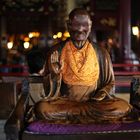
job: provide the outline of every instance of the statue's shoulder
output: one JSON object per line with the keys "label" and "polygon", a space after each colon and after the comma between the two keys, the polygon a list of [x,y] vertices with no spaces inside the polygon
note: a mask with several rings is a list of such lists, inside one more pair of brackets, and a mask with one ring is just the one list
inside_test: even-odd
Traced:
{"label": "statue's shoulder", "polygon": [[68,39],[64,41],[62,41],[52,46],[51,50],[50,48],[50,53],[52,53],[54,51],[58,51],[60,54],[62,50],[66,43],[69,39]]}
{"label": "statue's shoulder", "polygon": [[97,45],[99,44],[90,40],[90,42],[97,53],[100,53],[98,52],[102,50],[101,49],[99,45]]}
{"label": "statue's shoulder", "polygon": [[108,53],[106,49],[106,48],[99,46],[98,43],[91,41],[90,42],[95,50],[96,50],[97,53],[101,55],[101,54],[105,54]]}

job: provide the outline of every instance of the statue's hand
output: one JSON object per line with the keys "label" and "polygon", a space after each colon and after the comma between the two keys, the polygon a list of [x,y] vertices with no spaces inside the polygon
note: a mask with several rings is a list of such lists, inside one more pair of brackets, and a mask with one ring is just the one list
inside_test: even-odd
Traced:
{"label": "statue's hand", "polygon": [[96,101],[101,101],[107,97],[108,99],[112,99],[114,98],[110,95],[102,91],[100,92],[93,96],[95,97],[91,98]]}
{"label": "statue's hand", "polygon": [[99,94],[97,94],[92,98],[96,101],[101,101],[106,97],[106,93],[102,92]]}
{"label": "statue's hand", "polygon": [[61,73],[63,66],[64,63],[59,61],[59,56],[58,51],[54,51],[51,55],[51,65],[52,71],[54,74],[58,74]]}

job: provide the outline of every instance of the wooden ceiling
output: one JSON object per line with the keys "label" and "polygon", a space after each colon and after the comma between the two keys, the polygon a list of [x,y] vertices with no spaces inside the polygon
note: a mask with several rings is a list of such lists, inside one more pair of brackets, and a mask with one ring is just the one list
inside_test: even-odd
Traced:
{"label": "wooden ceiling", "polygon": [[[48,32],[48,30],[53,30],[49,28],[52,28],[54,21],[53,23],[52,21],[58,18],[57,17],[60,0],[0,0],[0,15],[5,18],[6,30],[8,33],[9,34],[13,34],[18,33],[16,34],[31,32],[29,31],[34,31],[36,30],[42,32]],[[51,26],[49,22],[51,22]]]}

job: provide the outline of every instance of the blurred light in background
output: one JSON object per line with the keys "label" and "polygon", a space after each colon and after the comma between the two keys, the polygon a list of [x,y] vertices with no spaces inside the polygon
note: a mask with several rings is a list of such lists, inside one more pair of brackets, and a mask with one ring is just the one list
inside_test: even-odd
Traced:
{"label": "blurred light in background", "polygon": [[24,39],[25,42],[29,42],[30,40],[30,38],[26,37]]}
{"label": "blurred light in background", "polygon": [[68,31],[67,31],[65,32],[64,32],[63,36],[67,38],[71,36],[70,35]]}
{"label": "blurred light in background", "polygon": [[138,36],[139,36],[139,30],[138,26],[134,26],[133,25],[132,30],[133,35]]}
{"label": "blurred light in background", "polygon": [[57,35],[53,35],[53,39],[57,39]]}
{"label": "blurred light in background", "polygon": [[113,42],[112,38],[108,38],[108,42],[109,44],[113,44]]}
{"label": "blurred light in background", "polygon": [[8,49],[12,49],[13,45],[13,42],[8,42],[7,45]]}
{"label": "blurred light in background", "polygon": [[62,36],[62,32],[58,32],[57,35],[58,38],[61,38]]}
{"label": "blurred light in background", "polygon": [[38,37],[40,36],[40,33],[38,32],[31,32],[28,34],[29,38]]}
{"label": "blurred light in background", "polygon": [[28,42],[24,42],[23,46],[24,46],[25,49],[28,49],[30,45],[30,43]]}

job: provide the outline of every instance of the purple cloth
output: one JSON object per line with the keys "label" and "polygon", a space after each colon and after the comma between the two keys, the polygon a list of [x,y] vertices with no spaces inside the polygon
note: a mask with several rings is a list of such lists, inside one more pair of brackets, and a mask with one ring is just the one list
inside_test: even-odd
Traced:
{"label": "purple cloth", "polygon": [[121,124],[123,123],[115,124],[48,124],[47,122],[39,121],[35,121],[37,122],[33,122],[27,127],[27,131],[30,132],[42,134],[77,134],[94,133],[102,133],[121,132],[133,132],[140,131],[140,122],[127,123]]}

